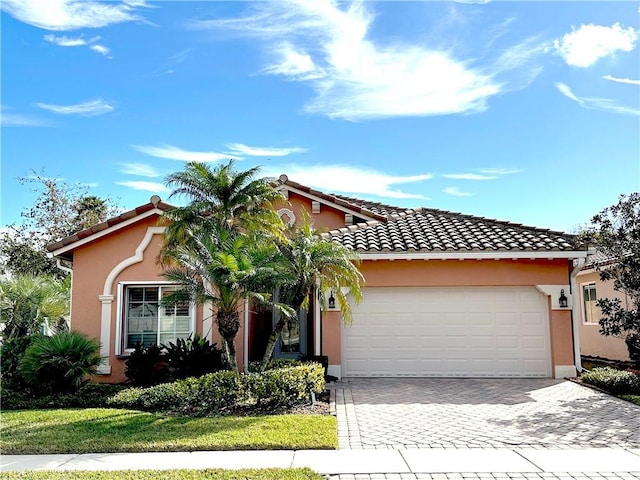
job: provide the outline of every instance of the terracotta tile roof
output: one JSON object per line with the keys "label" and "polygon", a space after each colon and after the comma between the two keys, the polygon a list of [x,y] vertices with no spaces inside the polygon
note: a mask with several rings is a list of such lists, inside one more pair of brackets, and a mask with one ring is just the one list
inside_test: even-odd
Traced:
{"label": "terracotta tile roof", "polygon": [[387,216],[391,215],[395,213],[400,213],[409,209],[407,208],[389,205],[378,202],[371,201],[359,199],[354,197],[350,197],[337,194],[334,194],[335,197],[346,201],[352,204],[352,205],[356,205],[375,213],[382,215]]}
{"label": "terracotta tile roof", "polygon": [[383,222],[387,220],[386,214],[380,213],[373,210],[370,210],[363,205],[361,205],[367,202],[360,201],[361,204],[353,203],[346,199],[350,198],[331,194],[327,194],[290,180],[286,175],[282,175],[276,180],[276,185],[285,185],[320,198],[329,202],[345,208],[352,211]]}
{"label": "terracotta tile roof", "polygon": [[159,196],[152,196],[150,202],[116,216],[107,220],[59,241],[46,246],[47,250],[51,252],[72,244],[104,230],[117,225],[137,216],[157,208],[163,211],[171,210],[174,207],[161,201]]}
{"label": "terracotta tile roof", "polygon": [[575,237],[568,234],[503,221],[433,209],[422,208],[391,215],[386,223],[373,221],[332,231],[327,234],[335,241],[361,253],[398,252],[514,251],[558,251],[575,250]]}

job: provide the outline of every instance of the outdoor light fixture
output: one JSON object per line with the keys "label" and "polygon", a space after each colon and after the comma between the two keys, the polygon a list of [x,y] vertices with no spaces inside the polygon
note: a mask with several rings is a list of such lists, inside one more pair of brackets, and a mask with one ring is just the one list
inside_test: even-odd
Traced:
{"label": "outdoor light fixture", "polygon": [[568,306],[568,300],[566,296],[565,297],[564,289],[561,289],[559,300],[559,306],[562,308],[564,308]]}
{"label": "outdoor light fixture", "polygon": [[328,301],[328,307],[331,309],[335,308],[336,306],[335,298],[332,290],[330,293],[330,295]]}

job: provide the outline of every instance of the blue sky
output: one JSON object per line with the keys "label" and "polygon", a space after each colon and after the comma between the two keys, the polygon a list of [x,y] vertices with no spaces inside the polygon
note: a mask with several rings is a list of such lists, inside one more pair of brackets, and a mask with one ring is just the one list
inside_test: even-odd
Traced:
{"label": "blue sky", "polygon": [[19,220],[20,213],[34,198],[16,178],[45,168],[46,174],[90,186],[91,194],[115,198],[126,209],[145,203],[153,193],[167,199],[164,177],[190,160],[218,163],[236,157],[238,168],[260,165],[267,176],[285,173],[294,181],[320,189],[397,205],[431,207],[567,231],[587,222],[594,213],[640,187],[640,19],[638,2],[332,2],[316,1],[226,2],[2,0],[2,19],[2,226]]}

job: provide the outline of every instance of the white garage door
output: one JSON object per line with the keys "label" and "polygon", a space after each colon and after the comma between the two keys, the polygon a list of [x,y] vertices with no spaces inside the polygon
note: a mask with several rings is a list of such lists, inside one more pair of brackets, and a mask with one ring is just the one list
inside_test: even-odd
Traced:
{"label": "white garage door", "polygon": [[397,288],[365,288],[363,302],[353,308],[353,325],[342,329],[342,363],[344,376],[401,376],[486,377],[551,377],[551,369],[548,326],[545,297],[533,287]]}

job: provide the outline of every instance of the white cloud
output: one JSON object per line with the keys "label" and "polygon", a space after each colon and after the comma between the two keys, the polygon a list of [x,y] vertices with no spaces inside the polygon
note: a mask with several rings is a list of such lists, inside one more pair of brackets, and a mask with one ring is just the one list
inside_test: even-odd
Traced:
{"label": "white cloud", "polygon": [[[457,58],[452,49],[428,47],[422,43],[407,43],[377,44],[368,35],[375,16],[362,2],[317,2],[280,1],[252,4],[255,13],[239,18],[193,22],[194,28],[223,28],[258,37],[275,58],[262,72],[281,75],[293,80],[309,82],[317,94],[305,107],[307,111],[349,120],[395,117],[441,115],[485,111],[489,98],[507,90],[526,86],[540,71],[539,66],[531,66],[531,58],[540,51],[528,40],[505,51],[487,65],[477,66],[478,59]],[[510,82],[514,69],[519,70],[517,83]]]}
{"label": "white cloud", "polygon": [[517,169],[494,168],[481,168],[476,170],[480,171],[479,172],[490,175],[508,175],[518,173],[521,171]]}
{"label": "white cloud", "polygon": [[464,197],[473,196],[473,194],[468,192],[465,192],[460,190],[456,187],[448,187],[442,190],[442,191],[447,194],[460,197]]}
{"label": "white cloud", "polygon": [[75,38],[71,37],[63,36],[56,36],[53,34],[48,34],[43,37],[47,42],[53,43],[59,46],[66,47],[71,47],[84,46],[88,44],[88,42],[83,35]]}
{"label": "white cloud", "polygon": [[88,47],[92,50],[105,56],[106,56],[110,53],[110,49],[107,47],[103,45],[97,44],[95,44]]}
{"label": "white cloud", "polygon": [[133,148],[141,152],[154,157],[175,160],[191,162],[191,161],[200,162],[212,162],[229,159],[234,156],[226,153],[211,152],[189,151],[170,145],[164,144],[159,147],[139,145],[132,145]]}
{"label": "white cloud", "polygon": [[282,148],[270,147],[254,147],[239,143],[232,143],[225,146],[235,155],[240,155],[264,157],[279,157],[297,153],[302,153],[306,151],[306,149],[299,147]]}
{"label": "white cloud", "polygon": [[477,181],[488,180],[492,180],[498,178],[497,176],[493,175],[486,175],[471,173],[463,173],[459,174],[443,174],[442,176],[446,178],[464,180],[472,180]]}
{"label": "white cloud", "polygon": [[408,193],[391,187],[399,184],[416,183],[432,179],[432,174],[422,174],[410,176],[396,176],[390,175],[370,169],[361,169],[346,165],[281,165],[282,171],[275,171],[272,166],[270,171],[264,173],[268,176],[277,177],[284,172],[292,180],[307,186],[314,187],[326,192],[336,192],[353,195],[361,194],[385,198],[402,199],[428,199],[424,195]]}
{"label": "white cloud", "polygon": [[73,105],[58,105],[43,103],[36,103],[35,105],[40,108],[51,111],[58,114],[67,115],[96,116],[105,114],[113,111],[114,107],[101,99],[97,99],[90,101]]}
{"label": "white cloud", "polygon": [[627,78],[617,78],[610,75],[606,75],[601,78],[608,80],[619,83],[622,83],[636,85],[640,85],[640,80],[635,80]]}
{"label": "white cloud", "polygon": [[134,9],[145,4],[107,2],[107,3],[88,0],[3,0],[0,4],[1,9],[17,19],[30,25],[47,30],[56,31],[66,31],[84,28],[97,28],[119,23],[140,20],[139,16],[134,13]]}
{"label": "white cloud", "polygon": [[160,177],[164,174],[161,173],[151,165],[136,163],[123,163],[121,173],[152,178]]}
{"label": "white cloud", "polygon": [[589,67],[603,57],[612,56],[618,51],[629,52],[634,49],[638,38],[638,33],[633,27],[623,28],[618,22],[610,27],[590,24],[583,25],[553,42],[558,54],[563,57],[567,64],[576,67]]}
{"label": "white cloud", "polygon": [[616,101],[612,99],[592,97],[579,97],[573,93],[569,86],[559,82],[555,82],[556,87],[562,94],[581,105],[583,107],[589,109],[595,109],[608,111],[621,114],[629,115],[640,116],[640,109],[623,105],[619,105]]}
{"label": "white cloud", "polygon": [[4,127],[35,127],[48,126],[49,124],[44,120],[29,115],[13,113],[10,109],[4,106],[0,106],[0,124]]}
{"label": "white cloud", "polygon": [[573,92],[569,86],[561,82],[556,82],[554,83],[556,87],[562,94],[578,103],[582,104],[583,100],[579,99]]}
{"label": "white cloud", "polygon": [[157,193],[164,193],[170,191],[166,186],[160,183],[155,182],[143,181],[117,181],[116,184],[131,188],[136,190],[140,190],[152,192]]}

